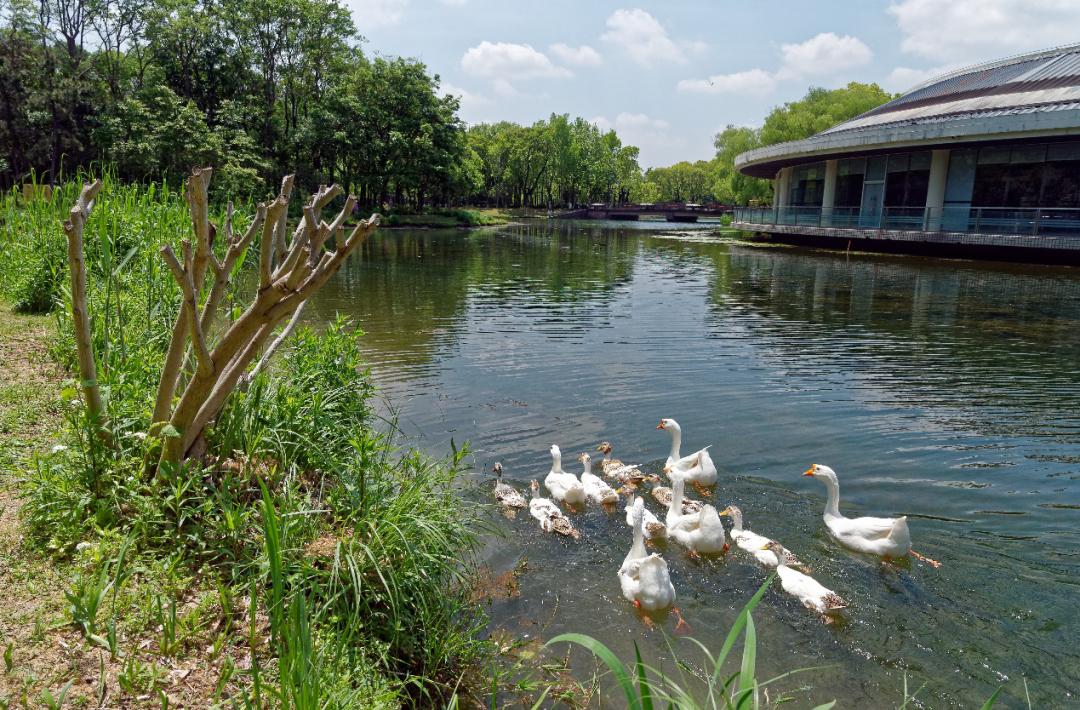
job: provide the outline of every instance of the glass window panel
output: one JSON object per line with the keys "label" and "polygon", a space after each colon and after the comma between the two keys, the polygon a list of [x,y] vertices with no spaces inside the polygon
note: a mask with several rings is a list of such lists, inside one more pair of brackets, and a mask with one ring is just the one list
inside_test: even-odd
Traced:
{"label": "glass window panel", "polygon": [[1005,206],[1006,188],[1009,168],[1008,164],[980,164],[976,171],[972,199],[972,206],[979,207],[1000,207]]}
{"label": "glass window panel", "polygon": [[847,159],[839,160],[837,170],[838,176],[857,175],[861,175],[865,173],[865,167],[866,163],[865,159],[859,158],[857,159]]}
{"label": "glass window panel", "polygon": [[1034,163],[1014,164],[1010,166],[1008,191],[1006,201],[1008,206],[1025,208],[1038,207],[1042,184],[1044,163]]}
{"label": "glass window panel", "polygon": [[905,153],[889,155],[888,158],[888,173],[901,172],[908,170],[909,154]]}
{"label": "glass window panel", "polygon": [[906,173],[907,177],[907,189],[903,205],[911,207],[925,207],[929,181],[929,169],[923,169],[921,170],[910,170]]}
{"label": "glass window panel", "polygon": [[838,176],[836,185],[835,200],[834,205],[837,207],[858,207],[861,203],[863,184],[863,174],[848,174],[846,175]]}
{"label": "glass window panel", "polygon": [[910,154],[909,170],[929,170],[931,162],[931,153],[928,151],[919,151]]}
{"label": "glass window panel", "polygon": [[1080,207],[1080,160],[1048,162],[1045,167],[1040,205],[1047,207],[1075,208]]}
{"label": "glass window panel", "polygon": [[1009,163],[1011,156],[1011,149],[1007,147],[1003,148],[999,147],[989,147],[980,149],[978,162],[980,166],[986,164]]}
{"label": "glass window panel", "polygon": [[1011,158],[1011,163],[1040,163],[1045,161],[1046,157],[1046,148],[1045,144],[1031,146],[1018,146],[1013,148]]}
{"label": "glass window panel", "polygon": [[1047,161],[1075,161],[1080,160],[1080,143],[1056,143],[1047,146]]}
{"label": "glass window panel", "polygon": [[867,163],[865,176],[865,180],[869,181],[884,180],[886,172],[886,164],[887,160],[886,156],[876,156],[867,159]]}

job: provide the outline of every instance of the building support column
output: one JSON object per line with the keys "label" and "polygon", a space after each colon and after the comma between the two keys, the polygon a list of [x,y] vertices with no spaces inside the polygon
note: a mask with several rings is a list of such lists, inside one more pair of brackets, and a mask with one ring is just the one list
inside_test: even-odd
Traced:
{"label": "building support column", "polygon": [[942,224],[945,194],[950,153],[950,149],[940,149],[932,151],[924,218],[924,230],[929,231],[939,231]]}
{"label": "building support column", "polygon": [[825,225],[831,225],[835,200],[835,193],[838,168],[838,160],[834,159],[825,161],[824,185],[823,183],[821,214],[820,224]]}
{"label": "building support column", "polygon": [[775,181],[774,196],[774,204],[776,208],[776,222],[783,223],[786,218],[786,214],[788,206],[790,190],[790,181],[792,168],[788,167],[781,169],[778,173]]}

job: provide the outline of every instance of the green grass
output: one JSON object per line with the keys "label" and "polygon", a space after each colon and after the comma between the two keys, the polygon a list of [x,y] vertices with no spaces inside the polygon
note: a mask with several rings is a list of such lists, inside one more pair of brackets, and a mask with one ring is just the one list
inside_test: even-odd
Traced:
{"label": "green grass", "polygon": [[[97,677],[93,691],[78,679],[66,702],[110,706],[175,692],[169,669],[193,667],[181,700],[191,706],[385,707],[442,705],[465,693],[462,680],[490,648],[478,636],[484,620],[469,595],[476,517],[455,491],[465,451],[431,460],[403,444],[393,423],[377,419],[370,404],[375,391],[358,346],[363,334],[344,320],[293,337],[269,369],[230,400],[210,435],[207,460],[148,476],[145,464],[158,442],[147,436],[156,382],[180,294],[157,254],[162,244],[178,245],[191,231],[185,202],[171,185],[124,186],[107,179],[85,232],[92,334],[113,446],[106,448],[87,426],[79,392],[56,365],[46,384],[0,380],[0,427],[29,434],[40,410],[56,410],[51,435],[7,451],[6,479],[19,498],[17,538],[3,551],[13,562],[4,572],[29,598],[35,574],[55,579],[38,614],[42,631],[11,638],[12,672],[0,678],[0,706],[56,702],[70,678]],[[15,192],[0,198],[0,271],[14,276],[0,284],[0,293],[11,302],[38,301],[30,310],[53,311],[51,334],[40,329],[35,340],[36,363],[50,358],[71,372],[73,341],[66,305],[66,246],[58,224],[77,193],[75,184],[62,186],[52,200],[25,204]],[[74,649],[75,660],[56,664],[57,636]],[[0,318],[0,344],[13,342],[20,329]],[[246,297],[243,276],[230,299],[240,304]],[[240,206],[235,220],[242,229],[251,210]],[[42,285],[36,275],[44,268],[52,277]],[[44,295],[27,291],[30,282],[42,287]]]}

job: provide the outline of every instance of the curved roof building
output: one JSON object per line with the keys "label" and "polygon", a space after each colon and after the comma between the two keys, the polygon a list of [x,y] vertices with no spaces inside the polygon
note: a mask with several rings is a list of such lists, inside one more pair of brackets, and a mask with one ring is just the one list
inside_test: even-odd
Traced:
{"label": "curved roof building", "polygon": [[963,245],[965,254],[978,246],[1001,250],[1080,255],[1080,44],[1030,53],[955,71],[920,84],[892,101],[806,139],[763,147],[737,156],[735,166],[743,174],[774,179],[774,205],[770,208],[742,208],[735,211],[737,227],[769,234],[837,239],[872,239],[884,243]]}

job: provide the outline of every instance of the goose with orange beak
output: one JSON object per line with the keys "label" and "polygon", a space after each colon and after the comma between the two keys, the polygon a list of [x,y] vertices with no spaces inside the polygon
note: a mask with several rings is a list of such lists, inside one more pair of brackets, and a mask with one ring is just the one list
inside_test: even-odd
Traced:
{"label": "goose with orange beak", "polygon": [[911,539],[906,516],[895,518],[864,517],[850,518],[843,516],[839,510],[839,489],[838,478],[834,470],[824,465],[814,464],[802,475],[815,478],[826,486],[827,500],[823,518],[830,533],[840,544],[853,550],[886,558],[901,558],[910,555],[935,567],[939,567],[940,563],[911,550]]}
{"label": "goose with orange beak", "polygon": [[717,479],[717,470],[708,452],[708,446],[682,458],[680,454],[682,432],[681,428],[675,420],[668,418],[660,419],[657,429],[667,431],[672,437],[671,449],[666,461],[665,472],[673,471],[682,477],[687,482],[701,486],[710,486],[715,484]]}

